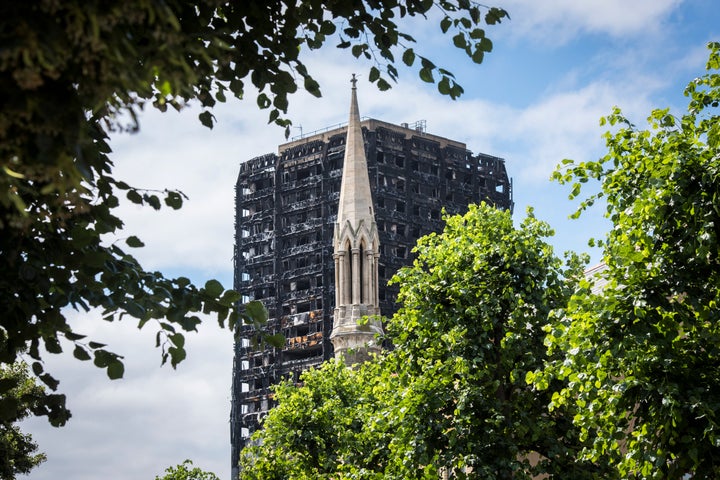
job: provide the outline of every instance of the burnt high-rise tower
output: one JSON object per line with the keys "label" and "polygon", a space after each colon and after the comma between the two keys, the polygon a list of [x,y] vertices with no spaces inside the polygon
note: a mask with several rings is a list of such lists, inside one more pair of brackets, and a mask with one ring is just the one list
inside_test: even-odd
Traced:
{"label": "burnt high-rise tower", "polygon": [[[284,348],[252,348],[253,329],[241,330],[236,344],[232,389],[231,431],[232,478],[236,478],[239,453],[272,403],[270,386],[286,376],[297,378],[301,372],[333,356],[331,337],[335,307],[335,262],[340,260],[333,247],[348,131],[348,127],[340,127],[313,134],[279,146],[278,153],[255,158],[241,164],[236,189],[235,288],[242,293],[244,300],[261,299],[269,310],[268,331],[286,336]],[[372,299],[379,304],[381,314],[386,316],[394,314],[397,288],[385,285],[397,269],[411,261],[411,250],[419,236],[442,229],[442,208],[451,214],[465,212],[468,204],[484,201],[505,209],[512,209],[511,183],[503,159],[483,154],[472,154],[463,143],[426,133],[423,122],[400,126],[368,118],[350,128],[359,134],[351,141],[363,144],[379,248],[376,264],[379,287]],[[363,297],[361,285],[355,295]],[[352,299],[352,290],[345,294]]]}

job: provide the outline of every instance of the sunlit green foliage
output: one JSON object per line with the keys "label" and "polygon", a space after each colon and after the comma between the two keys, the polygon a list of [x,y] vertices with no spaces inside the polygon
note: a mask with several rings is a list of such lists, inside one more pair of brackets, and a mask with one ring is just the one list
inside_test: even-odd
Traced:
{"label": "sunlit green foliage", "polygon": [[383,371],[378,363],[371,362],[354,369],[347,367],[341,360],[330,360],[317,369],[304,372],[298,386],[287,380],[274,387],[277,406],[271,410],[264,423],[264,428],[255,435],[253,444],[242,451],[240,462],[240,478],[244,480],[357,478],[361,479],[384,478],[383,473],[388,464],[391,419],[377,424],[377,415],[383,404],[396,394],[396,377]]}
{"label": "sunlit green foliage", "polygon": [[558,312],[557,323],[546,338],[551,352],[562,355],[539,379],[558,378],[570,382],[553,394],[553,408],[571,405],[578,410],[573,420],[590,443],[582,458],[595,459],[602,455],[611,455],[623,478],[716,478],[720,477],[720,309],[720,115],[720,44],[712,42],[706,74],[690,82],[684,93],[690,99],[686,113],[677,117],[665,109],[652,111],[646,129],[637,128],[617,109],[602,121],[614,129],[606,135],[608,153],[598,161],[577,164],[569,161],[554,176],[563,183],[574,183],[573,198],[581,193],[581,185],[590,180],[600,181],[601,193],[582,202],[580,210],[588,208],[598,196],[604,197],[613,226],[603,243],[606,268],[600,275],[605,287],[597,292],[588,281],[571,299],[566,310]]}
{"label": "sunlit green foliage", "polygon": [[401,471],[406,474],[425,465],[432,465],[453,472],[460,478],[529,478],[540,473],[562,473],[567,478],[592,478],[602,467],[573,461],[579,442],[569,419],[573,415],[563,410],[547,415],[548,394],[529,387],[525,382],[526,373],[541,366],[547,358],[542,336],[550,311],[564,305],[582,272],[583,262],[571,255],[566,265],[556,257],[546,239],[554,234],[548,225],[534,218],[531,211],[518,227],[514,227],[510,214],[482,205],[472,206],[465,216],[449,217],[443,234],[432,234],[418,241],[416,261],[412,267],[401,270],[394,281],[400,284],[401,309],[388,323],[387,330],[397,348],[387,358],[406,380],[408,394],[394,414],[402,416],[395,439],[402,448],[394,456],[402,464]]}
{"label": "sunlit green foliage", "polygon": [[43,387],[37,384],[30,375],[27,365],[21,362],[9,365],[0,365],[0,384],[4,390],[0,400],[0,479],[7,480],[15,479],[18,474],[27,474],[35,467],[45,461],[45,454],[37,452],[38,447],[34,442],[31,435],[23,433],[16,423],[34,414],[48,415],[51,422],[55,425],[62,425],[70,417],[70,413],[64,408],[65,397],[57,394],[46,395]]}
{"label": "sunlit green foliage", "polygon": [[190,460],[185,460],[183,463],[172,467],[168,467],[165,471],[165,475],[155,477],[155,480],[220,480],[214,473],[205,471],[197,467],[193,467],[193,462]]}

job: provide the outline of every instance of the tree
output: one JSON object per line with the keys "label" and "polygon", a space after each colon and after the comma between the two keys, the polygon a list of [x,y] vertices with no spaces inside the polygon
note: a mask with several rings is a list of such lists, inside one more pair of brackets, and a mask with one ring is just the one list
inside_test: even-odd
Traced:
{"label": "tree", "polygon": [[416,248],[417,258],[412,267],[402,269],[392,281],[400,283],[400,310],[388,323],[387,329],[396,349],[388,356],[409,386],[395,412],[402,417],[394,439],[399,450],[393,452],[398,473],[411,476],[420,468],[425,468],[429,478],[438,478],[434,468],[452,472],[460,478],[528,478],[544,473],[561,475],[566,478],[594,478],[604,472],[604,478],[612,478],[599,462],[575,462],[575,453],[582,445],[570,421],[572,410],[558,411],[547,415],[548,394],[531,388],[525,383],[526,375],[543,365],[547,358],[542,332],[549,322],[549,312],[566,304],[584,264],[578,256],[570,255],[565,266],[545,239],[554,234],[548,225],[534,218],[531,210],[519,226],[515,227],[509,212],[499,211],[484,205],[472,206],[466,215],[446,218],[447,225],[441,235],[432,234],[420,240]]}
{"label": "tree", "polygon": [[550,393],[527,386],[525,376],[541,367],[547,358],[542,333],[551,310],[565,305],[582,270],[583,263],[573,255],[565,266],[545,240],[553,231],[530,214],[517,229],[509,214],[484,205],[471,207],[467,215],[448,217],[443,234],[431,234],[418,242],[414,266],[402,269],[393,281],[400,284],[400,311],[385,323],[394,349],[373,361],[349,368],[335,361],[302,375],[300,387],[287,382],[276,389],[277,407],[270,411],[255,439],[256,444],[245,449],[241,458],[241,479],[286,478],[437,479],[444,472],[451,472],[458,478],[529,478],[542,472],[570,478],[612,478],[612,472],[601,462],[576,462],[576,453],[583,445],[572,423],[572,408],[547,414]]}
{"label": "tree", "polygon": [[165,471],[165,475],[161,476],[156,476],[155,480],[220,480],[214,473],[204,471],[198,467],[193,467],[193,462],[187,458],[183,463],[173,467],[168,467]]}
{"label": "tree", "polygon": [[341,478],[374,479],[386,478],[390,438],[388,423],[380,424],[373,421],[385,411],[384,404],[397,393],[395,378],[382,368],[382,364],[372,361],[354,368],[347,367],[342,360],[337,359],[326,362],[317,368],[302,373],[299,385],[287,380],[273,387],[277,405],[269,411],[262,428],[254,434],[252,443],[240,453],[240,480],[300,479],[304,478],[323,479]]}
{"label": "tree", "polygon": [[398,29],[395,18],[424,17],[432,9],[439,9],[442,32],[454,32],[453,43],[478,63],[493,46],[480,25],[494,25],[508,15],[502,9],[481,7],[465,0],[414,0],[225,2],[202,0],[100,2],[44,0],[0,5],[0,29],[3,47],[0,57],[0,289],[2,351],[0,363],[12,364],[23,351],[32,359],[32,371],[53,391],[59,383],[43,368],[41,346],[52,354],[63,352],[62,341],[69,341],[75,358],[92,361],[113,379],[123,376],[122,357],[72,329],[66,318],[67,309],[99,309],[107,322],[133,316],[139,328],[154,323],[163,360],[176,366],[185,356],[183,332],[197,330],[200,312],[216,315],[221,326],[242,321],[262,323],[262,306],[250,306],[241,314],[235,309],[240,295],[212,279],[200,288],[184,277],[168,278],[161,273],[145,270],[128,250],[144,246],[137,236],[122,237],[123,222],[115,213],[122,195],[135,204],[179,209],[186,197],[174,190],[145,190],[115,179],[108,141],[109,132],[138,129],[138,112],[149,105],[164,111],[169,105],[179,110],[191,102],[201,104],[200,122],[209,127],[213,126],[212,105],[225,101],[227,93],[242,99],[248,82],[258,89],[257,106],[269,110],[269,121],[289,128],[289,120],[282,118],[288,107],[288,97],[302,84],[311,94],[320,95],[319,86],[300,59],[300,53],[332,41],[355,56],[372,60],[369,77],[382,91],[390,86],[386,78],[397,79],[396,56],[407,66],[414,65],[423,81],[437,82],[439,92],[455,98],[463,91],[450,73],[413,51],[414,38]]}
{"label": "tree", "polygon": [[717,478],[720,474],[720,319],[717,312],[720,299],[720,121],[717,111],[720,100],[720,43],[711,43],[706,75],[691,81],[684,93],[690,99],[686,113],[676,118],[667,108],[652,111],[646,130],[634,126],[618,109],[602,120],[615,130],[605,135],[608,153],[597,161],[577,164],[570,161],[554,175],[562,183],[574,183],[571,199],[579,195],[585,182],[596,179],[600,184],[600,193],[581,202],[578,214],[602,197],[613,225],[603,243],[605,268],[599,279],[606,285],[600,289],[587,280],[573,296],[565,310],[558,312],[558,321],[547,336],[551,351],[562,355],[538,377],[542,383],[553,377],[570,382],[553,394],[553,407],[572,405],[578,410],[574,420],[590,443],[581,456],[588,460],[608,453],[624,478]]}
{"label": "tree", "polygon": [[5,392],[0,399],[0,452],[0,479],[7,480],[15,479],[17,474],[27,474],[35,467],[45,461],[45,454],[37,453],[38,447],[33,440],[31,435],[23,433],[16,423],[31,415],[40,413],[48,415],[53,424],[62,424],[69,418],[70,414],[64,407],[64,397],[58,394],[46,395],[43,387],[37,384],[30,375],[27,365],[21,362],[10,365],[0,365],[0,384]]}

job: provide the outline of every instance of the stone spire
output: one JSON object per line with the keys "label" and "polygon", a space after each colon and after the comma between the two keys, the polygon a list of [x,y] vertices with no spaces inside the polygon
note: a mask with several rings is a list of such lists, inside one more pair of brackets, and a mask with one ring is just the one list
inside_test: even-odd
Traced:
{"label": "stone spire", "polygon": [[381,349],[375,335],[382,333],[378,299],[379,287],[378,274],[379,240],[375,219],[362,131],[356,93],[356,78],[353,74],[351,102],[337,220],[334,231],[335,299],[334,323],[331,338],[336,356],[342,355],[348,365],[369,359],[369,353],[377,353]]}
{"label": "stone spire", "polygon": [[340,194],[337,224],[344,226],[348,221],[352,225],[356,225],[363,221],[374,221],[374,213],[363,137],[356,93],[356,79],[354,73],[352,79],[352,92],[344,161],[343,173]]}

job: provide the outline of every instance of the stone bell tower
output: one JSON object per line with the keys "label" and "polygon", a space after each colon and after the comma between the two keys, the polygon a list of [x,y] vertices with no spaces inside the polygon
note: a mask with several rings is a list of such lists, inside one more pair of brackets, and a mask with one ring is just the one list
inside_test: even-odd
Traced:
{"label": "stone bell tower", "polygon": [[336,356],[343,356],[347,365],[368,360],[371,353],[379,353],[381,346],[376,336],[382,333],[379,306],[379,283],[378,276],[379,238],[375,218],[362,130],[357,102],[355,74],[353,74],[351,102],[337,219],[333,237],[335,272],[335,304],[333,328],[330,336]]}

